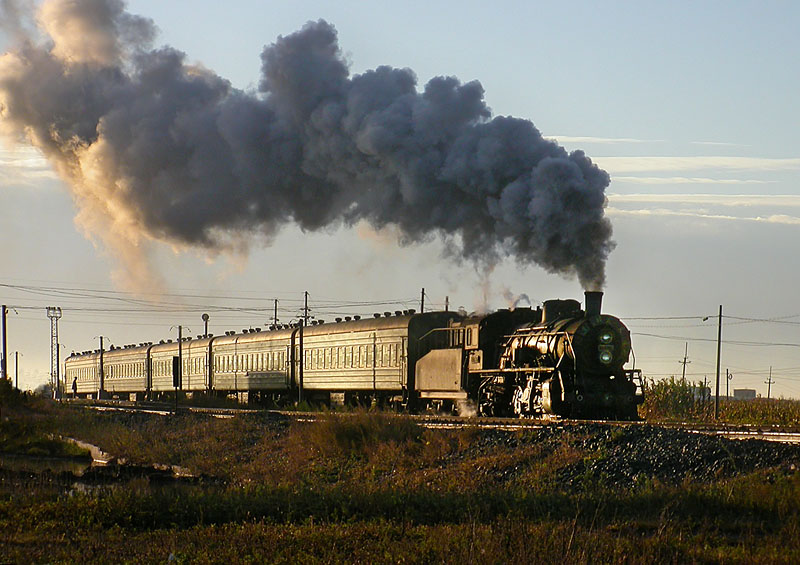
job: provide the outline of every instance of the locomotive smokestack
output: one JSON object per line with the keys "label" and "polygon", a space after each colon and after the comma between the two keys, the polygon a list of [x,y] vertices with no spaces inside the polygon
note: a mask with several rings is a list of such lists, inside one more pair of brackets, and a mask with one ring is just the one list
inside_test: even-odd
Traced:
{"label": "locomotive smokestack", "polygon": [[601,314],[602,300],[603,296],[603,291],[585,291],[585,315],[587,318]]}

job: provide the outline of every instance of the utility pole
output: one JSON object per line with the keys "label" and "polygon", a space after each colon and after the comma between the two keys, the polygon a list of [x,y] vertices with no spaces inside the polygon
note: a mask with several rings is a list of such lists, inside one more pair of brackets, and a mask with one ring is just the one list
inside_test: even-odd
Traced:
{"label": "utility pole", "polygon": [[104,344],[104,340],[103,336],[99,336],[100,342],[99,365],[99,378],[98,399],[102,399],[104,395],[104,370],[103,366]]}
{"label": "utility pole", "polygon": [[15,350],[15,387],[18,391],[19,389],[18,383],[19,371],[19,365],[18,361],[19,357],[19,352]]}
{"label": "utility pole", "polygon": [[307,327],[310,316],[309,314],[310,310],[308,306],[308,301],[309,295],[308,291],[304,291],[304,300],[303,315],[304,325]]}
{"label": "utility pole", "polygon": [[765,384],[768,384],[768,391],[767,400],[771,399],[770,398],[771,392],[771,385],[775,382],[772,378],[772,366],[770,366],[769,372],[769,376],[768,381],[765,381]]}
{"label": "utility pole", "polygon": [[202,316],[202,319],[204,323],[204,338],[208,338],[208,322],[210,318],[208,314],[205,312]]}
{"label": "utility pole", "polygon": [[420,313],[423,313],[424,311],[425,290],[424,288],[424,286],[421,291],[420,308]]}
{"label": "utility pole", "polygon": [[182,390],[182,344],[183,340],[182,331],[182,327],[180,324],[178,327],[178,355],[179,359],[178,382],[178,388]]}
{"label": "utility pole", "polygon": [[721,349],[722,323],[722,316],[723,308],[721,304],[719,307],[718,330],[717,356],[716,365],[716,389],[715,412],[715,419],[719,419],[719,395],[720,371]]}
{"label": "utility pole", "polygon": [[273,327],[277,328],[278,322],[278,299],[274,299],[274,308],[273,323]]}
{"label": "utility pole", "polygon": [[298,380],[298,404],[302,403],[303,399],[304,375],[304,326],[305,328],[304,319],[299,320],[299,349],[297,374]]}
{"label": "utility pole", "polygon": [[686,342],[685,345],[685,354],[683,360],[684,361],[678,361],[683,365],[682,376],[682,380],[685,381],[686,367],[687,364],[692,362],[687,360],[688,356],[688,342]]}
{"label": "utility pole", "polygon": [[446,296],[445,305],[445,310],[446,312],[449,311],[449,296]]}
{"label": "utility pole", "polygon": [[58,333],[58,321],[62,315],[62,311],[60,307],[49,306],[46,310],[47,316],[50,320],[51,324],[51,384],[53,388],[53,398],[58,400],[61,396],[59,371],[60,357]]}
{"label": "utility pole", "polygon": [[7,370],[7,315],[8,309],[6,305],[2,305],[2,310],[1,314],[2,320],[2,357],[0,360],[0,370],[2,373],[2,379],[8,379]]}
{"label": "utility pole", "polygon": [[729,369],[726,369],[726,399],[728,400],[730,399],[729,390],[729,385],[730,381],[733,377],[733,374],[729,373]]}

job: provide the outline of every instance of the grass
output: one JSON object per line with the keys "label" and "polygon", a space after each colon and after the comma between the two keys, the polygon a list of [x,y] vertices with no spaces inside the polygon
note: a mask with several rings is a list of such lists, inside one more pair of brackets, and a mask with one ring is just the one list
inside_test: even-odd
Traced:
{"label": "grass", "polygon": [[[455,430],[430,430],[404,417],[369,411],[328,415],[316,424],[278,420],[259,413],[223,420],[193,413],[170,417],[95,412],[52,404],[5,404],[2,412],[10,418],[0,424],[0,450],[58,433],[80,438],[135,463],[176,464],[219,479],[159,487],[140,477],[121,485],[78,490],[57,481],[0,474],[0,557],[9,562],[59,562],[294,563],[685,563],[788,563],[800,561],[800,474],[785,466],[722,476],[710,483],[687,479],[674,485],[641,475],[629,484],[609,483],[604,476],[582,476],[577,486],[564,481],[565,471],[591,459],[612,457],[610,452],[594,449],[586,428],[547,429],[495,435],[473,427]],[[622,440],[622,434],[612,429],[610,440]]]}

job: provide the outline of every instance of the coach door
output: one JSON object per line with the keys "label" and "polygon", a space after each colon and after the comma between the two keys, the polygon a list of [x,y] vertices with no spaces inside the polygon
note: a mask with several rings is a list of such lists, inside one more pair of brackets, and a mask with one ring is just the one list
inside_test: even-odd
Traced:
{"label": "coach door", "polygon": [[403,337],[401,340],[400,349],[398,353],[399,357],[399,383],[401,387],[405,385],[406,378],[407,374],[407,338]]}

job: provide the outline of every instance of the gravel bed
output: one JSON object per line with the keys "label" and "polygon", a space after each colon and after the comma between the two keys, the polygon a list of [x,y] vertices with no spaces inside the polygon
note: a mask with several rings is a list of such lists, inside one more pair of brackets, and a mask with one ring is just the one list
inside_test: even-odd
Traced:
{"label": "gravel bed", "polygon": [[[564,425],[554,424],[540,429],[521,432],[484,430],[470,448],[459,454],[459,458],[469,458],[491,453],[499,448],[513,449],[524,445],[539,444],[545,452],[549,447],[554,450],[566,443],[584,453],[582,460],[553,471],[558,473],[558,482],[564,486],[578,489],[598,483],[606,486],[626,488],[644,480],[654,480],[670,484],[678,484],[685,480],[707,482],[761,469],[778,467],[787,472],[795,472],[800,466],[800,446],[755,439],[740,440],[649,425],[614,426],[599,424]],[[521,470],[518,465],[509,469],[496,469],[496,480],[512,480]]]}

